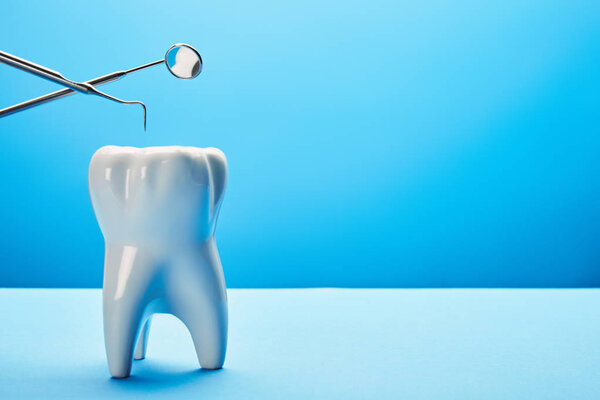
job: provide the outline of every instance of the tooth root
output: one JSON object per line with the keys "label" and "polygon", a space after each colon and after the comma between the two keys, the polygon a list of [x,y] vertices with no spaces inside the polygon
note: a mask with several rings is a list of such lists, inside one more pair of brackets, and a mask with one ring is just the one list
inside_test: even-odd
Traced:
{"label": "tooth root", "polygon": [[180,317],[190,332],[200,366],[205,369],[219,369],[223,367],[226,353],[227,339],[227,324],[226,309],[222,306],[213,306],[213,308],[203,307],[194,313]]}
{"label": "tooth root", "polygon": [[183,322],[190,332],[201,367],[207,369],[217,369],[222,368],[226,352],[228,323],[227,312],[227,302],[224,279],[219,258],[214,240],[209,240],[198,249],[180,257],[174,263],[174,269],[179,273],[173,274],[171,282],[178,290],[171,290],[170,302],[173,308],[173,313]]}
{"label": "tooth root", "polygon": [[151,317],[148,317],[142,328],[142,331],[140,332],[137,344],[135,348],[134,357],[135,360],[140,360],[144,359],[146,355],[147,347],[149,332],[151,321]]}
{"label": "tooth root", "polygon": [[118,305],[114,304],[110,305],[107,304],[115,301],[105,301],[104,312],[104,327],[106,351],[110,373],[114,378],[124,378],[130,376],[135,339],[141,319],[141,315],[136,304]]}
{"label": "tooth root", "polygon": [[148,290],[148,280],[151,276],[143,271],[153,267],[150,263],[151,258],[137,247],[112,245],[107,244],[105,257],[105,272],[103,288],[103,308],[105,343],[110,373],[114,378],[124,378],[130,375],[135,342],[143,320],[147,302],[145,294]]}

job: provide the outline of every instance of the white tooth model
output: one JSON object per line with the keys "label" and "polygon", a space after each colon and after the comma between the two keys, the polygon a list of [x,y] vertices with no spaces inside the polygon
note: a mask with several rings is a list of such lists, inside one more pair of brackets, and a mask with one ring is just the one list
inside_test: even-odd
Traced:
{"label": "white tooth model", "polygon": [[224,154],[216,148],[200,148],[175,146],[142,148],[107,146],[98,150],[91,159],[89,170],[89,188],[92,205],[105,240],[105,257],[103,291],[104,336],[110,373],[114,378],[124,378],[130,375],[133,355],[136,359],[144,359],[151,317],[155,313],[171,313],[180,319],[190,331],[200,365],[207,369],[220,369],[224,362],[227,340],[227,298],[223,273],[214,236],[216,223],[226,184],[227,166]]}

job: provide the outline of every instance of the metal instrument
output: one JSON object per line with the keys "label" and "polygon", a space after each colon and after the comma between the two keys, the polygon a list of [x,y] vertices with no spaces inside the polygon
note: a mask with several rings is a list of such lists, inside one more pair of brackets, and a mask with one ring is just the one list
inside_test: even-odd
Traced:
{"label": "metal instrument", "polygon": [[123,104],[138,104],[142,106],[144,113],[144,129],[146,129],[146,108],[143,102],[137,101],[125,101],[109,95],[96,89],[96,87],[117,80],[130,73],[156,65],[164,63],[173,75],[181,79],[192,79],[200,74],[202,67],[202,59],[199,53],[192,46],[185,44],[175,44],[168,49],[164,58],[144,65],[126,70],[118,71],[84,82],[75,82],[68,79],[58,72],[7,53],[0,50],[0,62],[4,63],[48,80],[62,85],[67,88],[20,103],[0,110],[0,118],[36,106],[73,94],[77,92],[96,95]]}

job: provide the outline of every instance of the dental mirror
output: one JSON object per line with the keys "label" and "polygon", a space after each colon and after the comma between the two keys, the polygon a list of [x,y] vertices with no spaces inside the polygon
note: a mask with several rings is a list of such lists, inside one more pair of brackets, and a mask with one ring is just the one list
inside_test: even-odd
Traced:
{"label": "dental mirror", "polygon": [[203,63],[199,52],[188,44],[179,43],[172,46],[167,50],[164,58],[159,60],[126,70],[118,71],[84,82],[77,82],[71,81],[55,71],[7,53],[0,51],[0,62],[17,68],[62,85],[66,88],[4,109],[0,109],[0,118],[39,105],[79,92],[89,94],[94,94],[124,104],[140,104],[144,109],[144,130],[146,126],[146,108],[142,102],[134,101],[124,101],[99,91],[94,87],[115,81],[130,73],[156,65],[164,63],[171,74],[180,79],[193,79],[201,73]]}
{"label": "dental mirror", "polygon": [[183,79],[192,79],[200,74],[202,67],[202,59],[199,53],[191,46],[184,44],[177,44],[169,48],[165,56],[165,62],[167,67],[172,74],[178,78]]}

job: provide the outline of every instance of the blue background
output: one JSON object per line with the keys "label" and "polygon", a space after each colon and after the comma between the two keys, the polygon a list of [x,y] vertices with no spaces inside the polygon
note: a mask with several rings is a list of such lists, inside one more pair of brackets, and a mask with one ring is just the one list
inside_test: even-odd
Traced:
{"label": "blue background", "polygon": [[[148,107],[148,133],[143,133],[141,110],[90,96],[76,95],[0,120],[0,169],[3,181],[0,196],[0,286],[69,287],[100,287],[102,279],[103,243],[87,194],[87,165],[95,149],[107,144],[143,146],[173,144],[220,147],[228,156],[230,177],[217,234],[228,287],[350,286],[355,287],[559,287],[600,286],[600,2],[586,1],[330,1],[264,1],[178,2],[177,9],[164,2],[11,2],[3,4],[0,49],[60,71],[72,80],[84,80],[159,59],[171,44],[184,41],[198,48],[205,61],[203,74],[195,81],[178,81],[160,66],[127,77],[102,89],[121,98],[143,100]],[[0,64],[0,108],[58,89],[56,85]]]}

